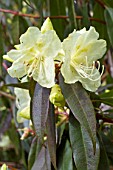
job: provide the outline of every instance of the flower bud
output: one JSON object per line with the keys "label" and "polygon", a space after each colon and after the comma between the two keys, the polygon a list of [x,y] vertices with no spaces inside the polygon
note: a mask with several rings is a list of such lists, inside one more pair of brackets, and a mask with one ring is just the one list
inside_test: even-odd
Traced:
{"label": "flower bud", "polygon": [[49,99],[50,97],[50,102],[56,106],[60,107],[64,107],[65,105],[65,100],[63,94],[62,94],[60,86],[57,84],[56,84],[52,87],[50,95]]}

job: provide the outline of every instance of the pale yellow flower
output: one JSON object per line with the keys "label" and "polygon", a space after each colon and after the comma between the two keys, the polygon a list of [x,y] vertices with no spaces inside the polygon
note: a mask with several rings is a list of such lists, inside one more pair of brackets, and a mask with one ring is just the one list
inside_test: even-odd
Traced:
{"label": "pale yellow flower", "polygon": [[64,62],[61,68],[61,72],[64,78],[65,82],[66,83],[70,84],[74,83],[78,81],[81,82],[84,88],[90,91],[96,91],[99,86],[100,86],[101,82],[101,76],[99,72],[100,67],[100,63],[98,62],[97,61],[98,67],[97,69],[95,66],[95,62],[103,56],[106,50],[106,41],[101,39],[99,40],[98,41],[99,35],[95,30],[95,28],[91,27],[90,28],[87,32],[85,28],[79,31],[74,30],[62,43],[63,47],[65,53]]}

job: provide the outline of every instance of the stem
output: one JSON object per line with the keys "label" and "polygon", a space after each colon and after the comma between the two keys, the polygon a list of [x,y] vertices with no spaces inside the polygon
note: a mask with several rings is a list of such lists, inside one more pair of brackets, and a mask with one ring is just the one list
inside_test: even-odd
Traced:
{"label": "stem", "polygon": [[15,97],[5,92],[1,91],[0,90],[0,95],[4,96],[11,99],[11,100],[15,100]]}
{"label": "stem", "polygon": [[[19,16],[33,18],[38,19],[42,18],[38,15],[26,14],[24,14],[22,13],[17,11],[9,10],[0,8],[0,12],[9,13],[14,15],[18,15]],[[43,18],[46,19],[48,17],[51,19],[66,19],[70,17],[68,16],[58,15],[60,16],[47,16]],[[106,24],[105,21],[95,18],[89,18],[90,21],[94,21],[104,24]],[[84,17],[80,16],[76,16],[76,19],[81,19]]]}

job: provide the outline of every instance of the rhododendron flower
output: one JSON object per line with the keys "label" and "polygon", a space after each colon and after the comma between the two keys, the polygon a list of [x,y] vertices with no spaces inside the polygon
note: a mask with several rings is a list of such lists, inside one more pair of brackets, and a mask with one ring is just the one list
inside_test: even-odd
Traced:
{"label": "rhododendron flower", "polygon": [[[90,91],[96,91],[99,86],[100,86],[101,80],[101,75],[99,71],[100,67],[100,63],[97,60],[101,58],[104,54],[106,50],[106,41],[101,39],[99,40],[98,41],[99,35],[95,30],[95,28],[91,27],[90,28],[87,32],[85,28],[79,31],[75,31],[75,30],[63,41],[62,45],[65,52],[64,62],[61,68],[61,72],[64,78],[65,82],[66,83],[70,84],[74,83],[78,81],[82,84],[84,88]],[[98,68],[95,67],[95,61],[97,61]],[[103,73],[103,68],[102,71]]]}
{"label": "rhododendron flower", "polygon": [[19,45],[15,45],[15,49],[12,50],[7,53],[7,57],[5,54],[5,59],[7,58],[11,60],[13,60],[13,62],[12,66],[8,69],[8,73],[13,77],[21,78],[22,77],[26,75],[30,78],[32,76],[34,80],[38,82],[40,85],[48,88],[52,87],[55,83],[55,68],[54,63],[55,57],[57,57],[61,52],[62,54],[61,46],[61,42],[53,28],[52,24],[49,18],[48,17],[41,28],[41,32],[37,27],[29,27],[27,31],[20,37],[20,43]]}

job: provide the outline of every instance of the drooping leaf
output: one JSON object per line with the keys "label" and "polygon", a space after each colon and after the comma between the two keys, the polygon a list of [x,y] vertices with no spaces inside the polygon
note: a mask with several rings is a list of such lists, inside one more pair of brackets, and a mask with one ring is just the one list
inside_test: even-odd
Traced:
{"label": "drooping leaf", "polygon": [[68,105],[76,119],[80,122],[81,126],[86,129],[87,132],[91,138],[91,139],[93,143],[94,150],[95,150],[96,144],[96,121],[94,109],[92,104],[90,100],[88,95],[80,83],[70,84],[65,84],[63,80],[62,76],[60,76],[60,87],[61,85],[62,92]]}
{"label": "drooping leaf", "polygon": [[65,121],[63,124],[57,127],[57,144],[59,145],[61,142],[63,133],[65,129],[65,124],[66,126]]}
{"label": "drooping leaf", "polygon": [[42,146],[42,147],[40,151],[34,164],[31,170],[51,170],[51,164],[49,152],[48,147]]}
{"label": "drooping leaf", "polygon": [[47,139],[49,151],[51,159],[51,163],[52,162],[55,169],[57,169],[56,166],[56,136],[55,121],[54,107],[50,102],[48,116],[46,124],[47,135]]}
{"label": "drooping leaf", "polygon": [[47,120],[49,105],[49,97],[50,89],[46,88],[45,88],[41,86],[37,83],[35,87],[35,88],[32,104],[32,118],[35,130],[37,135],[40,139],[41,141],[42,139],[44,134],[46,121]]}
{"label": "drooping leaf", "polygon": [[59,155],[58,160],[58,170],[73,170],[72,155],[72,150],[70,144],[68,140],[67,139],[63,145],[62,151],[61,149]]}
{"label": "drooping leaf", "polygon": [[0,36],[1,34],[0,39],[0,75],[2,75],[2,64],[4,51],[4,47],[3,34],[2,25],[0,21]]}
{"label": "drooping leaf", "polygon": [[107,30],[110,42],[112,47],[113,47],[113,29],[111,29],[113,26],[113,16],[112,18],[113,14],[113,8],[108,7],[110,8],[106,7],[105,11],[104,15],[105,13],[105,19],[107,26]]}
{"label": "drooping leaf", "polygon": [[72,114],[70,114],[69,123],[69,130],[70,138],[73,154],[74,159],[77,170],[97,170],[99,161],[99,144],[97,141],[96,146],[96,152],[94,153],[92,142],[90,137],[86,130],[80,124],[75,118]]}
{"label": "drooping leaf", "polygon": [[35,161],[36,154],[37,142],[37,138],[35,137],[32,141],[29,154],[28,157],[28,170],[32,170],[31,169]]}
{"label": "drooping leaf", "polygon": [[103,169],[108,170],[111,169],[109,167],[109,163],[108,158],[106,152],[105,147],[100,134],[99,133],[99,137],[98,140],[99,138],[100,148],[100,158],[98,170],[105,170]]}

